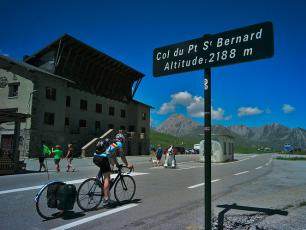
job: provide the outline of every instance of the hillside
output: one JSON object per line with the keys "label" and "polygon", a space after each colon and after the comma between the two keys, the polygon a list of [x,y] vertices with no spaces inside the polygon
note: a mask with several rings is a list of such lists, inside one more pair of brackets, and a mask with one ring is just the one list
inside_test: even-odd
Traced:
{"label": "hillside", "polygon": [[[247,147],[251,147],[255,149],[260,146],[263,147],[268,147],[280,150],[284,144],[290,143],[297,148],[306,149],[306,130],[299,128],[289,128],[280,124],[276,123],[272,123],[259,127],[250,127],[243,125],[236,125],[225,127],[221,125],[212,125],[212,133],[222,135],[226,134],[234,137],[236,146]],[[203,139],[204,129],[203,125],[194,122],[189,118],[184,117],[183,115],[176,114],[171,116],[164,122],[157,127],[156,131],[163,133],[172,135],[178,138],[193,140],[198,140]]]}
{"label": "hillside", "polygon": [[154,146],[156,146],[159,144],[163,147],[165,147],[171,145],[171,144],[175,146],[182,146],[186,148],[193,148],[193,145],[199,142],[201,138],[183,137],[177,137],[173,135],[169,134],[161,133],[153,129],[151,129],[150,132],[150,144]]}

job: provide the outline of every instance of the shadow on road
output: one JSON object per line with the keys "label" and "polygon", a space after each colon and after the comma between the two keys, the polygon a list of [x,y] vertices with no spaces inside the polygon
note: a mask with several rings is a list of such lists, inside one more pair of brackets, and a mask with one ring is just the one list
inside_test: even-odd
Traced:
{"label": "shadow on road", "polygon": [[143,200],[139,199],[133,199],[133,200],[125,202],[120,202],[122,203],[116,202],[112,202],[106,206],[99,208],[100,209],[111,209],[126,205],[126,204],[130,204],[134,203],[135,204],[142,203],[141,201]]}
{"label": "shadow on road", "polygon": [[218,205],[216,206],[220,208],[224,208],[218,215],[218,230],[223,230],[224,217],[225,213],[231,210],[231,209],[247,211],[259,212],[264,213],[269,216],[277,214],[279,215],[286,216],[288,215],[288,212],[286,211],[281,210],[277,209],[262,208],[258,207],[243,206],[237,205],[235,202],[234,204],[228,205],[229,204],[222,205]]}
{"label": "shadow on road", "polygon": [[62,218],[62,219],[67,220],[79,218],[85,216],[85,213],[81,212],[67,211],[63,213]]}
{"label": "shadow on road", "polygon": [[42,221],[48,221],[56,219],[61,218],[65,220],[67,220],[79,218],[85,216],[85,213],[81,212],[68,211],[62,212],[58,211],[55,213],[53,213],[51,218],[45,219]]}

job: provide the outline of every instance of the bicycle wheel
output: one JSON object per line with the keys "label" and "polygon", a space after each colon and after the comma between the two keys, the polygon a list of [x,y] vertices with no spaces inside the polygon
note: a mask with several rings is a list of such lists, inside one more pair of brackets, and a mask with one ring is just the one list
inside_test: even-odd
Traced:
{"label": "bicycle wheel", "polygon": [[136,189],[136,184],[134,178],[129,175],[122,175],[116,182],[114,189],[114,195],[116,200],[120,203],[127,202],[131,201],[134,196]]}
{"label": "bicycle wheel", "polygon": [[60,214],[59,210],[55,208],[52,208],[48,207],[48,200],[47,195],[48,187],[55,184],[62,185],[65,183],[57,181],[55,182],[51,182],[47,184],[37,193],[35,197],[36,207],[37,213],[43,218],[49,220],[47,219],[52,219],[56,217],[59,213]]}
{"label": "bicycle wheel", "polygon": [[90,178],[86,180],[79,186],[77,196],[77,203],[80,208],[85,211],[90,211],[96,209],[100,204],[102,200],[103,194],[103,187],[101,183],[98,179],[94,178]]}

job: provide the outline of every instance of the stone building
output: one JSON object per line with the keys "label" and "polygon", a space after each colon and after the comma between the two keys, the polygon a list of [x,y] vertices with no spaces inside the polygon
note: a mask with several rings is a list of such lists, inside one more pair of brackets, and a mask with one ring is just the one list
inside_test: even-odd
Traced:
{"label": "stone building", "polygon": [[[212,134],[212,141],[211,145],[212,149],[211,162],[218,163],[220,163],[234,160],[234,139],[232,136],[224,134]],[[201,161],[204,161],[204,148],[205,140],[200,141],[200,155]]]}
{"label": "stone building", "polygon": [[[136,91],[139,86],[144,74],[66,34],[31,56],[25,56],[23,61],[17,61],[5,56],[0,56],[0,111],[9,109],[19,114],[24,114],[28,117],[20,123],[19,154],[23,157],[36,157],[41,150],[42,141],[51,146],[58,144],[65,147],[69,143],[74,144],[76,151],[80,152],[81,147],[94,138],[100,136],[110,129],[123,129],[130,137],[128,153],[132,155],[144,154],[148,153],[149,145],[150,115],[150,106],[133,99]],[[1,148],[5,150],[12,148],[15,125],[14,121],[0,124],[0,134]]]}

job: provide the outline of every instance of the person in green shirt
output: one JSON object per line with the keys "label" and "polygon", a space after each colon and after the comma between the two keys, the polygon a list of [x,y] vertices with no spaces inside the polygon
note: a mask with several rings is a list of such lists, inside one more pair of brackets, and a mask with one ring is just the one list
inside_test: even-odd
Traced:
{"label": "person in green shirt", "polygon": [[56,171],[56,172],[60,172],[60,168],[59,163],[63,155],[63,149],[62,151],[60,145],[56,145],[52,150],[52,152],[54,156],[54,160]]}
{"label": "person in green shirt", "polygon": [[43,141],[42,143],[42,150],[39,155],[39,161],[40,165],[39,172],[41,172],[41,169],[44,168],[44,171],[47,171],[47,168],[45,164],[44,163],[45,157],[49,157],[51,153],[51,151],[48,147]]}

